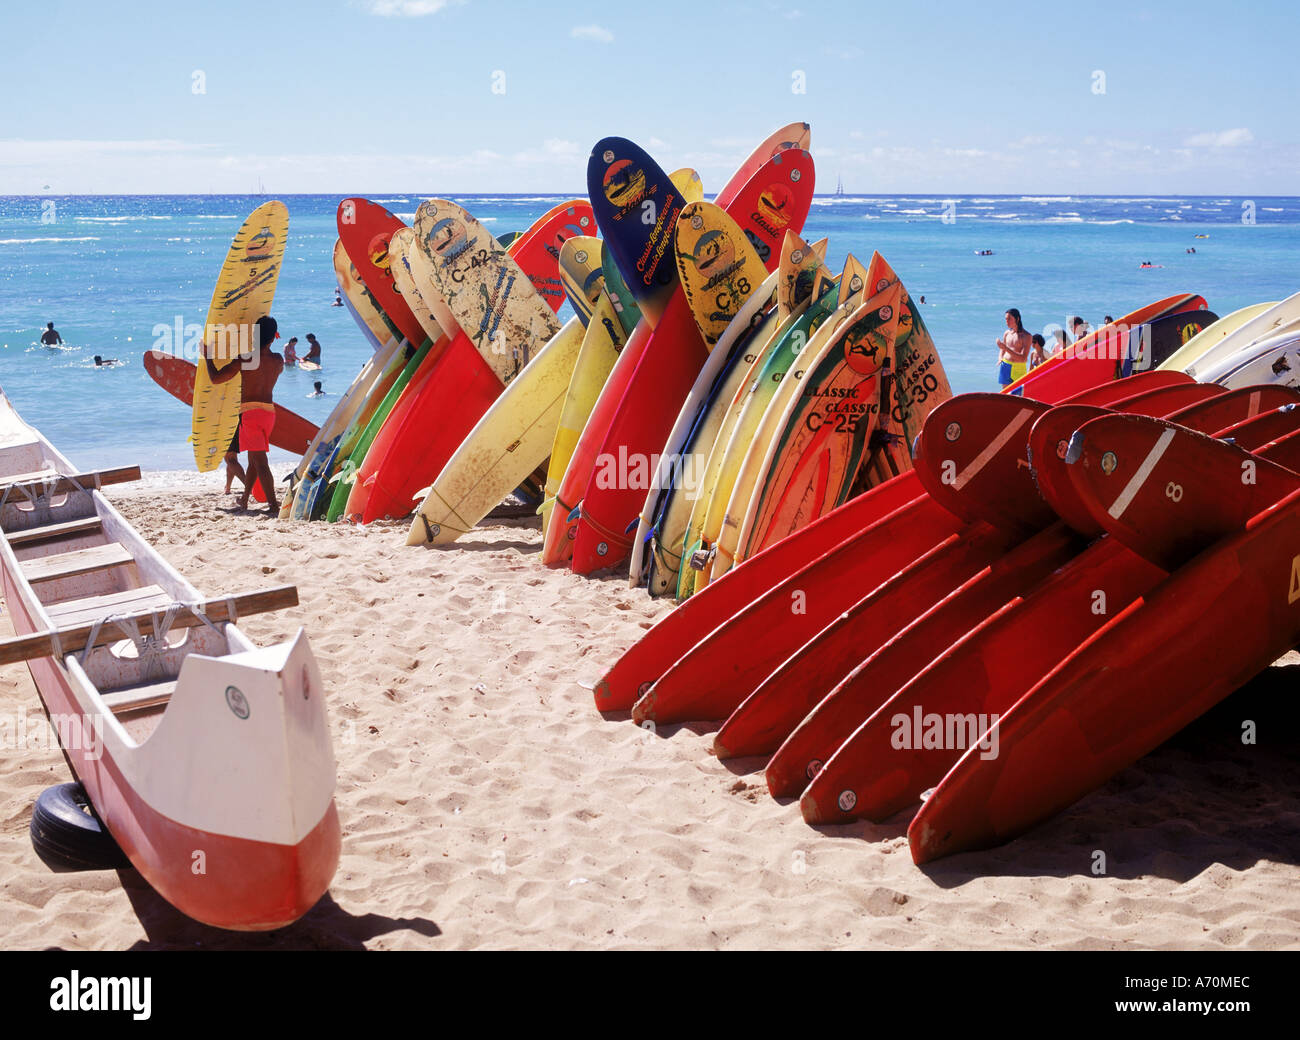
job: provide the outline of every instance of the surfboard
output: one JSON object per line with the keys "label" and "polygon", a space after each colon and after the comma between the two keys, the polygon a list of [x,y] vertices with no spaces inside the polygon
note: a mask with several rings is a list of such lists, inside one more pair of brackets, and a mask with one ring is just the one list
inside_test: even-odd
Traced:
{"label": "surfboard", "polygon": [[805,122],[794,122],[778,129],[761,142],[740,165],[715,199],[716,204],[727,210],[748,181],[775,155],[782,151],[794,149],[810,152],[811,126]]}
{"label": "surfboard", "polygon": [[1050,403],[1056,403],[1077,392],[1117,378],[1121,372],[1120,362],[1127,347],[1130,330],[1168,314],[1207,309],[1205,298],[1192,293],[1180,293],[1159,300],[1130,312],[1111,324],[1089,333],[1073,344],[1049,357],[1046,361],[1006,388],[1001,392],[1023,394]]}
{"label": "surfboard", "polygon": [[503,246],[465,209],[447,200],[431,199],[420,204],[415,221],[416,241],[428,265],[428,273],[436,292],[427,301],[440,323],[460,327],[505,386],[521,372],[534,354],[558,332],[560,327],[553,310]]}
{"label": "surfboard", "polygon": [[[259,318],[269,315],[281,270],[289,222],[288,209],[279,200],[266,202],[251,213],[235,235],[216,282],[204,330],[204,346],[214,351],[214,363],[219,370],[254,349],[252,330]],[[240,374],[221,384],[211,383],[205,366],[196,366],[192,410],[192,440],[195,462],[200,473],[214,470],[222,461],[239,422],[242,399]]]}
{"label": "surfboard", "polygon": [[546,460],[554,440],[564,401],[584,337],[584,328],[576,315],[561,328],[507,387],[469,433],[438,476],[416,513],[408,533],[407,545],[448,545],[474,528],[489,512]]}
{"label": "surfboard", "polygon": [[560,250],[558,264],[560,282],[571,305],[584,326],[589,325],[595,308],[604,291],[603,256],[603,245],[599,239],[593,236],[576,236],[567,241]]}
{"label": "surfboard", "polygon": [[682,168],[672,172],[669,176],[671,180],[681,194],[684,202],[689,203],[702,201],[704,193],[702,181],[698,172],[691,168]]}
{"label": "surfboard", "polygon": [[[195,364],[183,358],[157,350],[147,350],[142,357],[143,367],[159,386],[185,405],[192,405],[196,370]],[[319,428],[303,417],[276,403],[275,408],[276,420],[270,439],[273,446],[297,455],[303,454],[318,434]]]}
{"label": "surfboard", "polygon": [[602,271],[606,293],[609,297],[617,318],[623,327],[626,336],[630,336],[642,319],[640,309],[627,285],[611,253],[602,247]]}
{"label": "surfboard", "polygon": [[1229,356],[1200,374],[1202,379],[1234,389],[1260,384],[1272,384],[1286,386],[1300,385],[1300,320],[1268,337],[1257,341]]}
{"label": "surfboard", "polygon": [[[561,483],[580,436],[626,340],[626,334],[603,287],[603,267],[598,267],[595,282],[586,282],[584,288],[566,281],[566,291],[585,299],[592,288],[596,288],[593,309],[566,393],[551,450],[543,504],[538,511],[543,516],[543,534],[550,523]],[[588,252],[588,259],[601,257],[599,240],[585,240],[583,246],[574,246],[576,239],[566,243],[561,259],[568,252]]]}
{"label": "surfboard", "polygon": [[1217,366],[1231,355],[1261,339],[1277,333],[1300,318],[1300,291],[1287,298],[1241,325],[1234,331],[1221,338],[1195,360],[1185,365],[1184,369],[1194,378],[1201,379],[1204,372]]}
{"label": "surfboard", "polygon": [[677,219],[686,204],[681,192],[657,163],[640,147],[624,138],[608,137],[597,142],[589,158],[587,172],[588,192],[598,224],[605,240],[607,253],[611,254],[643,315],[653,326],[658,324],[678,284],[673,251]]}
{"label": "surfboard", "polygon": [[448,335],[435,317],[421,290],[413,265],[419,261],[411,255],[416,250],[414,229],[404,227],[394,232],[390,239],[388,263],[395,287],[419,324],[425,337],[437,344]]}

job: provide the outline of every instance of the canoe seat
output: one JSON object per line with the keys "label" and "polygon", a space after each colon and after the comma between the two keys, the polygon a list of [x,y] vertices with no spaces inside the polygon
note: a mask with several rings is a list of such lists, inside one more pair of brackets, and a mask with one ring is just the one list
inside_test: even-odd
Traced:
{"label": "canoe seat", "polygon": [[153,708],[166,704],[174,693],[177,683],[175,679],[125,688],[102,694],[103,701],[116,716]]}
{"label": "canoe seat", "polygon": [[77,520],[34,527],[5,534],[10,546],[19,546],[86,535],[96,534],[102,531],[102,521],[98,515]]}
{"label": "canoe seat", "polygon": [[140,611],[163,610],[172,602],[172,597],[158,585],[147,585],[122,592],[44,604],[44,609],[56,626],[61,629],[90,624],[96,620],[115,614],[128,614]]}
{"label": "canoe seat", "polygon": [[97,572],[133,562],[133,555],[119,543],[114,542],[23,561],[21,565],[24,576],[29,583],[33,584]]}

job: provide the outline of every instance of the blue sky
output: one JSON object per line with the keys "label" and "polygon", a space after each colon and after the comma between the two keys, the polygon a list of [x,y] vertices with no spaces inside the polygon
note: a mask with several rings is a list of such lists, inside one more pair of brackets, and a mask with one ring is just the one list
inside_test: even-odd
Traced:
{"label": "blue sky", "polygon": [[1291,71],[1300,16],[1292,4],[1261,2],[1244,11],[1218,3],[907,3],[658,2],[651,4],[558,3],[548,7],[511,0],[232,0],[220,6],[144,1],[129,5],[45,0],[38,4],[3,5],[0,29],[13,48],[0,69],[0,193],[247,193],[263,181],[268,192],[583,192],[589,147],[608,133],[630,136],[668,167],[694,165],[714,191],[754,144],[785,122],[808,119],[823,192],[840,176],[849,193],[1294,194],[1300,165],[1300,87]]}

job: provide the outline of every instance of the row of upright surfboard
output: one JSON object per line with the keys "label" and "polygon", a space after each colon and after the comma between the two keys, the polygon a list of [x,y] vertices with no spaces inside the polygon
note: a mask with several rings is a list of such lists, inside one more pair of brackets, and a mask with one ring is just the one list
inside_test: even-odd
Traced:
{"label": "row of upright surfboard", "polygon": [[[598,141],[588,163],[589,198],[560,206],[504,247],[464,210],[442,199],[422,203],[412,229],[366,199],[340,204],[336,271],[348,304],[377,349],[301,461],[286,516],[364,521],[413,515],[410,544],[446,544],[465,534],[512,490],[540,498],[544,561],[585,573],[630,561],[632,581],[680,599],[863,489],[910,468],[910,445],[929,411],[952,394],[933,341],[893,270],[878,253],[865,264],[850,256],[838,275],[824,266],[825,241],[810,245],[800,237],[815,182],[807,123],[783,127],[760,145],[710,203],[692,170],[666,174],[640,147],[619,137]],[[561,328],[552,315],[566,295],[577,316]]]}
{"label": "row of upright surfboard", "polygon": [[721,576],[661,620],[591,685],[598,710],[629,714],[638,725],[720,721],[713,748],[721,759],[761,756],[772,796],[798,799],[804,820],[816,825],[903,819],[916,863],[1007,841],[1074,803],[1238,688],[1300,640],[1300,392],[1290,371],[1300,369],[1300,295],[1213,318],[1201,297],[1186,293],[1142,308],[1034,371],[1004,394],[959,394],[931,411],[915,444],[912,470],[872,487]]}

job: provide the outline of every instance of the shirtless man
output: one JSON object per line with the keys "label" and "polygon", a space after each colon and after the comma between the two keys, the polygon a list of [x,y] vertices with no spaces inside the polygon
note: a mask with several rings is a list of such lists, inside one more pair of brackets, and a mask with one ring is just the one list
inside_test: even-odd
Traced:
{"label": "shirtless man", "polygon": [[279,505],[276,499],[274,478],[270,469],[268,456],[271,434],[275,421],[273,389],[284,368],[283,359],[271,349],[277,334],[277,322],[267,315],[257,320],[254,330],[254,354],[237,365],[233,363],[219,371],[213,361],[214,348],[204,345],[204,359],[210,380],[215,384],[230,381],[238,371],[243,373],[239,448],[248,453],[248,482],[238,502],[239,509],[246,509],[252,483],[259,480],[267,498],[270,516],[278,515]]}
{"label": "shirtless man", "polygon": [[999,352],[999,385],[1007,387],[1027,372],[1027,361],[1032,345],[1031,336],[1023,327],[1019,310],[1012,307],[1005,312],[1005,319],[1008,332],[996,341]]}

